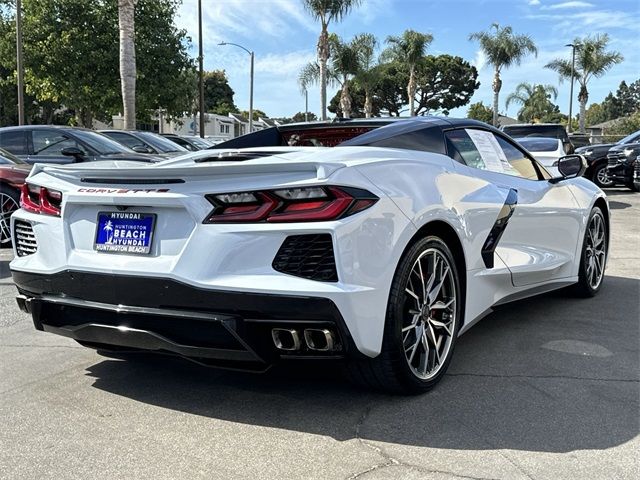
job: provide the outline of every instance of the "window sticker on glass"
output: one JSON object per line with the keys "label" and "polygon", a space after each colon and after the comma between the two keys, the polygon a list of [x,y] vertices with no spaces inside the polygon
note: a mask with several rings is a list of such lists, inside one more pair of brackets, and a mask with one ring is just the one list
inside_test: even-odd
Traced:
{"label": "window sticker on glass", "polygon": [[487,170],[501,173],[510,172],[512,168],[507,159],[503,151],[492,133],[486,131],[470,129],[465,130],[475,145],[481,156]]}

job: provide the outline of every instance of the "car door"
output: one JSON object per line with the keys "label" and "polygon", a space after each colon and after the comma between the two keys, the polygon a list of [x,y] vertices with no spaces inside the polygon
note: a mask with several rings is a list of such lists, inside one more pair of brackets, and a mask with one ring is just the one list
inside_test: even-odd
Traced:
{"label": "car door", "polygon": [[[508,191],[505,201],[505,208],[510,215],[498,215],[495,226],[499,231],[493,245],[489,245],[495,253],[510,270],[514,286],[524,286],[572,276],[575,257],[581,229],[581,214],[576,200],[565,182],[549,183],[550,175],[525,151],[507,137],[479,128],[464,128],[444,133],[448,138],[457,137],[475,145],[477,154],[463,159],[464,164],[458,164],[457,168],[465,170],[466,174],[472,174]],[[492,244],[489,237],[487,243]]]}
{"label": "car door", "polygon": [[72,147],[80,149],[84,154],[84,156],[91,156],[86,146],[85,146],[73,138],[63,130],[58,129],[38,128],[30,129],[28,134],[30,138],[30,152],[26,160],[30,163],[45,163],[66,164],[75,162],[77,160],[72,156],[67,156],[62,154],[62,150],[66,148]]}

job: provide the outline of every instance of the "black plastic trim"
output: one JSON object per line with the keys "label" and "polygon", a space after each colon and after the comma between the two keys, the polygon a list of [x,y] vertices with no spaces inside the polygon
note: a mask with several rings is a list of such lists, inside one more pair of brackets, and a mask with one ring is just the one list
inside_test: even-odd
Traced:
{"label": "black plastic trim", "polygon": [[487,268],[494,268],[494,254],[498,243],[514,211],[517,204],[517,191],[511,188],[508,193],[504,204],[500,211],[496,220],[481,250],[481,255],[484,263]]}

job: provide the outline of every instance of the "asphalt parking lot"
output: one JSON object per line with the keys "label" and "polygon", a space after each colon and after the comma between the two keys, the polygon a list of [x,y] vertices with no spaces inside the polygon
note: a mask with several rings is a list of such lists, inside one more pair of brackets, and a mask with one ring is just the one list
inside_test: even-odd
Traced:
{"label": "asphalt parking lot", "polygon": [[104,358],[70,340],[35,331],[28,316],[17,309],[8,265],[12,253],[0,250],[0,478],[13,479],[143,479],[242,478],[317,479],[640,479],[640,333],[640,195],[616,189],[609,191],[613,228],[610,260],[603,290],[595,299],[568,298],[559,291],[500,308],[460,338],[449,373],[433,392],[419,397],[396,397],[362,391],[342,380],[335,366],[278,369],[261,376],[217,371],[165,357],[123,361]]}

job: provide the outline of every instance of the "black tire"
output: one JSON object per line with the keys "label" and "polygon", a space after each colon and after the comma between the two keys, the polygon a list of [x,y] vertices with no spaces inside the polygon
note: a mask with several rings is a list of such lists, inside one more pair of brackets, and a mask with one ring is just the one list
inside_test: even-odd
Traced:
{"label": "black tire", "polygon": [[[582,245],[581,257],[578,276],[579,280],[573,287],[573,293],[581,297],[587,298],[595,296],[599,291],[604,281],[604,270],[608,255],[608,247],[609,237],[608,226],[603,213],[599,207],[594,207],[590,214]],[[600,281],[595,287],[589,279],[588,267],[589,259],[589,244],[588,239],[590,226],[595,217],[599,217],[604,230],[604,247],[604,263],[602,267],[602,273]]]}
{"label": "black tire", "polygon": [[[352,381],[367,388],[402,394],[420,394],[433,388],[444,375],[451,360],[464,309],[464,299],[460,284],[459,271],[451,251],[439,237],[429,236],[414,243],[403,256],[396,270],[389,295],[381,352],[376,358],[352,359],[347,363],[347,373]],[[452,316],[454,322],[448,350],[435,375],[428,379],[419,378],[413,371],[405,354],[405,346],[402,331],[403,324],[407,317],[407,296],[405,292],[413,267],[424,252],[431,252],[435,250],[448,261],[452,275],[449,284],[454,285],[455,310]]]}
{"label": "black tire", "polygon": [[599,178],[603,173],[606,173],[607,167],[607,162],[602,162],[595,165],[590,178],[592,182],[596,184],[600,188],[607,188],[615,186],[614,182],[610,181],[607,183],[602,182]]}
{"label": "black tire", "polygon": [[636,182],[631,182],[626,185],[631,191],[636,192],[640,192],[640,183]]}
{"label": "black tire", "polygon": [[[10,221],[10,215],[19,208],[20,196],[17,190],[5,184],[0,184],[0,248],[11,247]],[[14,209],[10,211],[11,208]]]}

